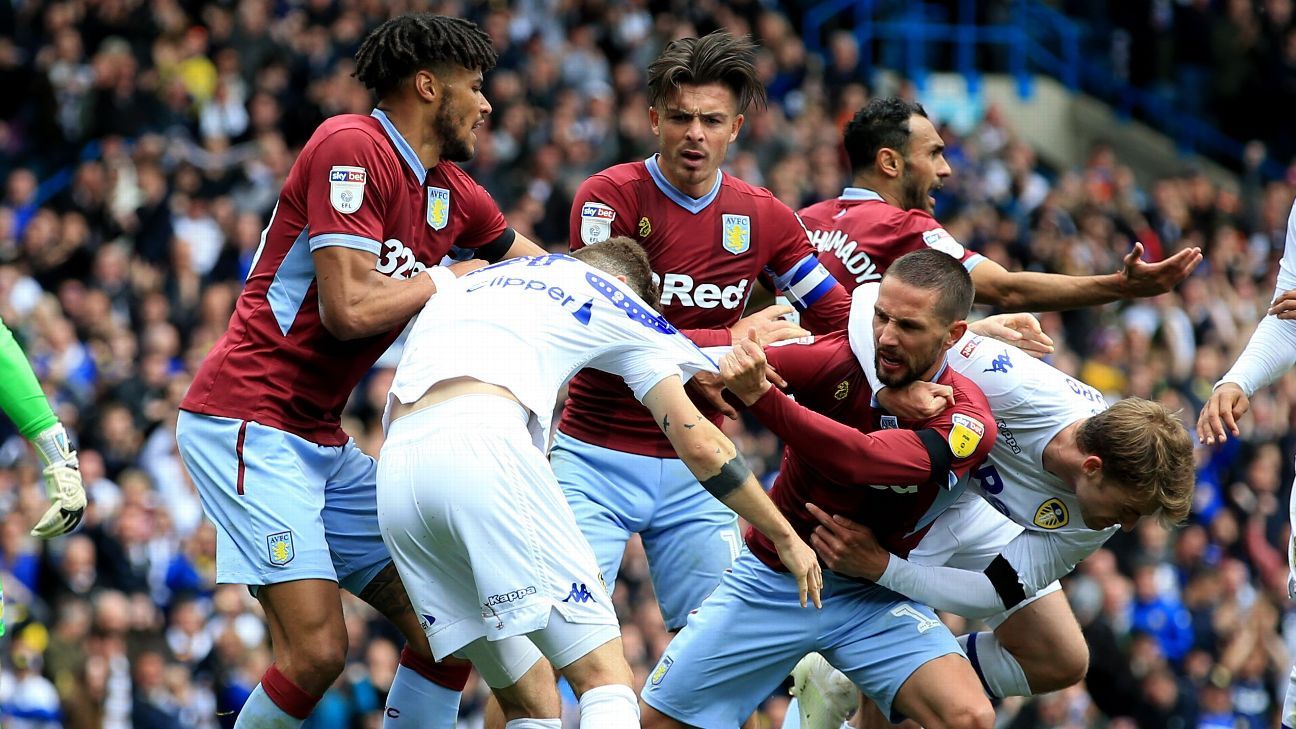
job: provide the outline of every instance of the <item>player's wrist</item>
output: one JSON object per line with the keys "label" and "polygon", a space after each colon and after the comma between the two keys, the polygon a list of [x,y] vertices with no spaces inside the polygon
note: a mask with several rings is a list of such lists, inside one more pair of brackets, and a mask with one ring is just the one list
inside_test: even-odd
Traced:
{"label": "player's wrist", "polygon": [[61,423],[56,423],[35,436],[32,441],[34,447],[44,466],[57,466],[68,465],[76,468],[77,462],[65,429]]}
{"label": "player's wrist", "polygon": [[426,268],[425,272],[434,283],[435,289],[434,294],[439,293],[452,285],[457,278],[454,272],[444,266],[437,265]]}

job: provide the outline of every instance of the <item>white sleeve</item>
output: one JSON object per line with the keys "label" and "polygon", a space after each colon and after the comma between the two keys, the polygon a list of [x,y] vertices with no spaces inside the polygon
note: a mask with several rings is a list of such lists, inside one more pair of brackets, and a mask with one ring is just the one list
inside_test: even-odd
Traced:
{"label": "white sleeve", "polygon": [[[1296,363],[1296,320],[1280,320],[1273,316],[1265,316],[1258,325],[1242,354],[1216,386],[1228,382],[1238,384],[1249,398],[1254,392],[1272,382]],[[1274,299],[1286,291],[1296,288],[1296,206],[1290,215],[1284,253],[1280,265]]]}
{"label": "white sleeve", "polygon": [[[971,618],[987,617],[1007,609],[1003,598],[987,573],[933,565],[918,565],[893,555],[877,584],[935,608]],[[1023,593],[1027,598],[1072,571],[1077,563],[1097,549],[1111,534],[1111,530],[1098,531],[1042,532],[1028,530],[1014,538],[1001,553],[1015,572]]]}

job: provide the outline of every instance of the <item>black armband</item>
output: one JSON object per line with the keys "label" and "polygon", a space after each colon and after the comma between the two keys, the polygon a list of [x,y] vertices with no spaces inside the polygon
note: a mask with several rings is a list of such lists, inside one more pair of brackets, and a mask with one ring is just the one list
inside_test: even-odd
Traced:
{"label": "black armband", "polygon": [[1026,597],[1017,573],[1012,566],[1002,555],[998,555],[984,571],[1004,604],[1005,609],[1010,609],[1022,602]]}
{"label": "black armband", "polygon": [[720,473],[700,482],[705,489],[718,499],[723,499],[744,484],[752,472],[739,452],[721,467]]}
{"label": "black armband", "polygon": [[484,260],[490,263],[495,263],[501,260],[511,248],[516,238],[516,231],[509,226],[494,240],[474,250],[474,258]]}
{"label": "black armband", "polygon": [[946,487],[950,481],[948,475],[953,458],[950,448],[945,438],[938,432],[933,429],[925,429],[916,432],[928,453],[931,462],[930,481]]}

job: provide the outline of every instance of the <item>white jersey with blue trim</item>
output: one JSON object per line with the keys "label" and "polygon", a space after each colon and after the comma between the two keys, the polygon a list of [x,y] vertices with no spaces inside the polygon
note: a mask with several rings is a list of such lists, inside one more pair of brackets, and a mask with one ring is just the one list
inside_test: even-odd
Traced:
{"label": "white jersey with blue trim", "polygon": [[1090,532],[1082,520],[1076,494],[1043,466],[1044,449],[1065,427],[1105,410],[1108,404],[1099,391],[1010,345],[968,333],[948,353],[949,366],[976,382],[985,394],[995,415],[998,434],[988,462],[974,473],[970,487],[1008,517],[1028,529],[1051,532]]}
{"label": "white jersey with blue trim", "polygon": [[550,422],[560,388],[578,371],[589,366],[623,378],[638,400],[663,379],[675,375],[686,381],[699,371],[718,371],[715,363],[618,279],[564,254],[507,260],[475,271],[447,285],[429,300],[411,328],[388,398],[384,424],[388,426],[393,402],[412,403],[438,382],[458,377],[469,377],[506,388],[533,413],[533,434],[541,447],[548,442]]}

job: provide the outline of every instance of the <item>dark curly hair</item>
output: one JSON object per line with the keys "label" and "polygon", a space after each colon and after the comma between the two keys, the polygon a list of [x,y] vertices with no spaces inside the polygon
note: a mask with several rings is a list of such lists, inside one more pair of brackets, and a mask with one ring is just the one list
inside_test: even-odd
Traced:
{"label": "dark curly hair", "polygon": [[464,19],[428,13],[412,13],[391,18],[380,25],[366,37],[356,54],[356,69],[353,75],[381,99],[395,90],[400,83],[420,70],[451,64],[485,73],[496,66],[497,56],[490,39],[477,25]]}
{"label": "dark curly hair", "polygon": [[894,149],[903,157],[907,151],[910,133],[909,121],[912,116],[917,115],[926,118],[927,114],[922,105],[895,97],[872,98],[854,116],[845,129],[844,142],[852,170],[855,174],[872,170],[879,149],[886,148]]}

